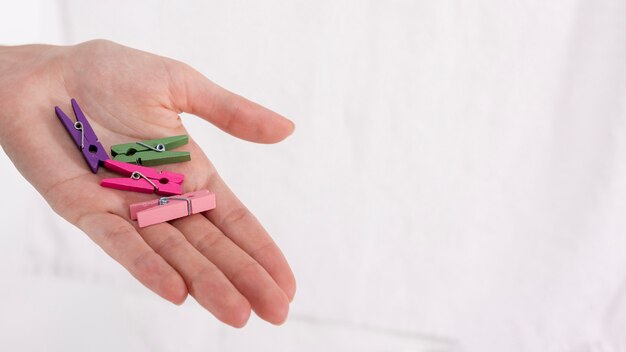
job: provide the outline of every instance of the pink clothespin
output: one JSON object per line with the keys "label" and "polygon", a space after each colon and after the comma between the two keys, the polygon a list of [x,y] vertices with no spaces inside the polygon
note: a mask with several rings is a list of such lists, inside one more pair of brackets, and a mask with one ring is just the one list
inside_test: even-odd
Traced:
{"label": "pink clothespin", "polygon": [[161,195],[179,195],[183,192],[181,185],[184,180],[184,175],[176,173],[158,170],[148,167],[126,163],[109,159],[104,162],[104,168],[129,177],[125,178],[110,178],[101,180],[101,186],[120,190],[124,190],[145,193],[155,193]]}
{"label": "pink clothespin", "polygon": [[187,193],[181,196],[165,197],[140,203],[130,205],[130,209],[131,219],[138,221],[139,228],[168,221],[210,210],[216,207],[215,195],[207,190],[201,190],[199,191]]}

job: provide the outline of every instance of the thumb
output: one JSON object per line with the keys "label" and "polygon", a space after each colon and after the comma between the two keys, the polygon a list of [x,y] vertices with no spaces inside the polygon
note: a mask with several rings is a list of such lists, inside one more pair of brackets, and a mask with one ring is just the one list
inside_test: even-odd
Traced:
{"label": "thumb", "polygon": [[278,114],[219,86],[188,65],[178,62],[173,62],[177,67],[169,71],[178,75],[172,77],[172,90],[173,102],[178,110],[190,113],[205,119],[226,132],[241,139],[259,143],[275,143],[284,139],[292,133],[295,126],[293,122]]}

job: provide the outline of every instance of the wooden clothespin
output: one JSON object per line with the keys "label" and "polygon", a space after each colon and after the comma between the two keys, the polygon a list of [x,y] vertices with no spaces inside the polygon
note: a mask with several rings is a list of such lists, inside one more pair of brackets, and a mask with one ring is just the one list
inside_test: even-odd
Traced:
{"label": "wooden clothespin", "polygon": [[56,105],[55,110],[57,116],[77,146],[81,151],[92,172],[97,173],[100,165],[103,165],[105,161],[109,159],[109,157],[89,123],[87,119],[75,99],[71,99],[71,103],[76,119],[76,123],[71,119]]}
{"label": "wooden clothespin", "polygon": [[139,227],[144,227],[155,224],[161,223],[195,214],[213,209],[216,207],[215,195],[207,190],[202,190],[188,193],[181,196],[165,197],[145,202],[130,205],[130,211],[131,219],[138,221]]}
{"label": "wooden clothespin", "polygon": [[183,192],[181,186],[185,176],[182,174],[164,171],[159,171],[155,169],[143,166],[126,163],[114,160],[106,160],[104,163],[104,168],[129,177],[125,178],[109,178],[101,180],[101,186],[120,190],[124,190],[145,193],[155,193],[161,195],[179,195]]}
{"label": "wooden clothespin", "polygon": [[188,135],[177,136],[158,139],[148,140],[140,142],[130,143],[115,145],[111,147],[111,154],[114,160],[141,165],[150,166],[180,162],[190,161],[190,152],[183,152],[169,151],[172,149],[179,147],[188,143]]}

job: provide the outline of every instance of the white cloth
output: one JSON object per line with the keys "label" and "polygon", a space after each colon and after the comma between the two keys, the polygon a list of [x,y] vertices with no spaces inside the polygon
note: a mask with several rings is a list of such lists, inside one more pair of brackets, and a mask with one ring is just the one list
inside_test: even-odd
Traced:
{"label": "white cloth", "polygon": [[222,326],[191,301],[181,308],[161,301],[138,284],[83,235],[57,218],[3,158],[2,182],[16,185],[0,204],[2,220],[0,259],[4,281],[0,288],[0,345],[1,350],[100,351],[221,351],[234,350],[323,351],[622,351],[626,350],[626,2],[620,0],[538,1],[285,1],[243,2],[191,1],[59,1],[58,18],[49,23],[25,18],[8,26],[38,25],[43,29],[24,40],[72,43],[102,37],[185,61],[224,86],[294,119],[297,132],[282,145],[261,146],[239,141],[190,116],[184,121],[228,182],[270,230],[292,264],[300,286],[287,324],[277,329],[255,319],[241,332]]}

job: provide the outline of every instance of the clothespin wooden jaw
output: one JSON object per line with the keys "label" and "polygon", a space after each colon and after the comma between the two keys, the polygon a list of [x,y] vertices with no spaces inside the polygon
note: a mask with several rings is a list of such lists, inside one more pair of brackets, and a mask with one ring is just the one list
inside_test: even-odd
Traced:
{"label": "clothespin wooden jaw", "polygon": [[188,135],[177,136],[131,143],[115,145],[111,147],[111,153],[114,160],[140,165],[151,166],[188,161],[191,159],[189,152],[179,152],[170,150],[179,147],[188,143]]}
{"label": "clothespin wooden jaw", "polygon": [[71,119],[56,105],[55,112],[57,116],[62,123],[67,132],[69,133],[77,147],[78,147],[93,173],[97,173],[100,165],[103,165],[105,161],[109,159],[105,149],[99,141],[89,122],[75,99],[71,99],[71,104],[76,118],[75,122]]}

